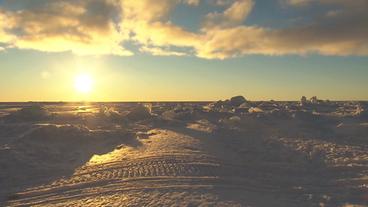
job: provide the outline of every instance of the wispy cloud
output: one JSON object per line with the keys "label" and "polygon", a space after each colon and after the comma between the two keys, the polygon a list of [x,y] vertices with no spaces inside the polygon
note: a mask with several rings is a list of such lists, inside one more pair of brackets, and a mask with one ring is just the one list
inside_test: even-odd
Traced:
{"label": "wispy cloud", "polygon": [[[247,17],[253,12],[257,1],[247,0],[232,0],[202,1],[212,7],[223,6],[223,11],[215,10],[203,16],[203,26],[197,31],[190,31],[171,21],[171,15],[179,4],[185,4],[195,7],[202,3],[198,0],[74,0],[49,1],[33,0],[32,6],[24,5],[22,9],[0,9],[0,41],[11,47],[23,48],[51,52],[71,51],[76,54],[87,55],[133,55],[133,53],[123,46],[125,42],[132,42],[139,46],[138,51],[155,55],[175,56],[194,55],[202,58],[217,59],[222,59],[252,54],[269,55],[284,55],[293,54],[302,55],[313,53],[324,55],[336,55],[340,56],[353,55],[368,56],[368,3],[364,0],[349,1],[337,0],[285,0],[280,2],[287,5],[302,7],[313,4],[317,6],[321,4],[335,5],[339,6],[338,10],[330,10],[323,16],[316,17],[313,22],[276,29],[255,25],[245,24]],[[193,52],[189,53],[172,51],[168,50],[171,46],[181,48],[191,48]]]}

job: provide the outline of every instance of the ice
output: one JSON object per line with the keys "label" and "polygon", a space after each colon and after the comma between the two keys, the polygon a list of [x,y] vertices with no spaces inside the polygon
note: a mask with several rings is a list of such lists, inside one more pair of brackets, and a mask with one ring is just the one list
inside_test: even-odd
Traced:
{"label": "ice", "polygon": [[[233,97],[224,101],[220,100],[209,105],[209,108],[216,111],[221,111],[223,112],[232,110],[236,110],[239,108],[248,108],[248,103],[246,99],[242,96],[237,96]],[[239,106],[243,105],[242,106],[242,107]]]}
{"label": "ice", "polygon": [[318,104],[320,101],[316,98],[318,97],[314,96],[310,98],[310,103],[313,104]]}
{"label": "ice", "polygon": [[246,99],[242,96],[234,96],[236,97],[232,97],[230,100],[230,104],[233,106],[237,107],[246,102]]}
{"label": "ice", "polygon": [[361,103],[356,106],[356,111],[355,109],[354,115],[358,116],[358,117],[363,119],[368,120],[368,108],[366,104],[363,104]]}
{"label": "ice", "polygon": [[251,105],[249,102],[245,102],[243,103],[240,105],[239,105],[238,109],[248,109],[252,106]]}
{"label": "ice", "polygon": [[177,107],[171,110],[165,111],[162,115],[163,118],[169,120],[179,120],[186,121],[193,120],[195,117],[196,116],[195,111],[193,108],[194,107],[188,106],[185,107],[181,106],[177,106]]}
{"label": "ice", "polygon": [[149,107],[141,105],[137,105],[139,106],[134,107],[126,116],[127,119],[132,121],[136,121],[143,120],[151,118],[151,112]]}
{"label": "ice", "polygon": [[260,108],[256,107],[252,107],[247,111],[252,114],[253,113],[261,113],[264,111]]}
{"label": "ice", "polygon": [[51,118],[52,114],[49,113],[43,106],[35,104],[36,105],[27,106],[5,117],[5,120],[9,122],[28,121],[39,121],[49,119]]}
{"label": "ice", "polygon": [[302,96],[301,99],[300,103],[302,107],[303,106],[304,106],[308,104],[307,98],[304,96]]}
{"label": "ice", "polygon": [[99,117],[106,118],[114,122],[118,122],[122,121],[123,117],[123,115],[118,111],[111,107],[102,106],[101,108],[100,106],[99,113],[96,115]]}
{"label": "ice", "polygon": [[29,103],[0,107],[0,112],[11,113],[1,118],[0,129],[0,205],[8,206],[61,206],[100,205],[143,206],[154,203],[160,206],[181,206],[195,201],[198,206],[205,205],[204,201],[213,204],[228,204],[232,206],[271,206],[276,202],[281,206],[320,206],[366,205],[365,196],[368,192],[365,185],[368,166],[368,127],[366,102],[337,102],[303,98],[300,102],[272,101],[251,101],[240,96],[221,101],[214,102],[176,103],[45,103],[41,104]]}

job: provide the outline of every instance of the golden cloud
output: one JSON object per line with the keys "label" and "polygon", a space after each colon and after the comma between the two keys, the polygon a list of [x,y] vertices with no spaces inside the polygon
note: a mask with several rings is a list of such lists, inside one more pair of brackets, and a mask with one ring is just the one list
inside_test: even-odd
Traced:
{"label": "golden cloud", "polygon": [[9,34],[6,30],[10,28],[14,25],[14,21],[13,18],[10,17],[6,11],[0,9],[0,43],[7,43],[11,41],[14,38],[13,35]]}
{"label": "golden cloud", "polygon": [[117,24],[113,21],[112,16],[118,11],[116,5],[113,1],[104,0],[106,1],[91,0],[89,1],[48,1],[38,7],[16,11],[1,11],[0,18],[6,19],[0,22],[12,22],[6,26],[0,25],[3,33],[9,37],[4,41],[4,35],[1,35],[2,42],[10,43],[13,46],[22,49],[32,49],[49,52],[55,52],[72,51],[73,53],[85,55],[103,55],[107,54],[118,55],[132,55],[132,53],[124,49],[120,45],[124,37],[117,28]]}
{"label": "golden cloud", "polygon": [[[278,29],[267,28],[255,25],[245,25],[244,22],[252,10],[257,1],[247,0],[214,0],[209,6],[221,6],[223,12],[211,12],[203,17],[203,26],[197,31],[189,31],[169,20],[177,5],[184,4],[195,6],[199,5],[200,0],[61,0],[59,1],[45,1],[41,4],[19,10],[12,10],[0,9],[0,42],[9,47],[23,48],[51,52],[71,51],[76,54],[87,55],[130,55],[134,54],[123,46],[125,42],[130,42],[137,46],[139,52],[163,56],[174,56],[195,55],[202,58],[210,58],[223,59],[253,54],[268,55],[286,55],[291,54],[302,55],[313,53],[324,55],[368,55],[368,7],[365,0],[348,1],[338,0],[284,0],[290,5],[306,5],[310,3],[337,4],[343,6],[337,11],[330,11],[316,21],[303,25],[291,26]],[[184,48],[187,52],[179,52],[168,49],[173,47]]]}

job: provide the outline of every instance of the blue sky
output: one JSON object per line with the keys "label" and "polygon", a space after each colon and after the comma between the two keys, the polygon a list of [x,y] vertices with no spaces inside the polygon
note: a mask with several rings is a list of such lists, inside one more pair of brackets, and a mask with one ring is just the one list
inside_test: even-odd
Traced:
{"label": "blue sky", "polygon": [[[217,100],[240,94],[251,100],[297,100],[303,95],[335,100],[367,100],[368,76],[368,60],[367,3],[359,0],[353,3],[339,0],[299,0],[271,1],[231,0],[141,1],[140,5],[129,0],[101,1],[34,1],[29,6],[18,0],[4,1],[0,2],[0,55],[0,101],[77,101],[81,100],[104,101]],[[93,90],[88,94],[82,94],[75,90],[74,85],[75,76],[81,73],[88,73],[93,81]]]}

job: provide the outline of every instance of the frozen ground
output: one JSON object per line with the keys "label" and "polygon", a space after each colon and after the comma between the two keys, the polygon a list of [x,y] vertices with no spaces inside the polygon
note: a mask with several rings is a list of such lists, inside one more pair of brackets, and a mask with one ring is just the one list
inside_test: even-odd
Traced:
{"label": "frozen ground", "polygon": [[0,103],[0,206],[207,206],[368,206],[368,104],[364,102],[335,102],[304,98],[299,102],[250,102],[238,96],[229,100],[212,103],[112,103]]}

